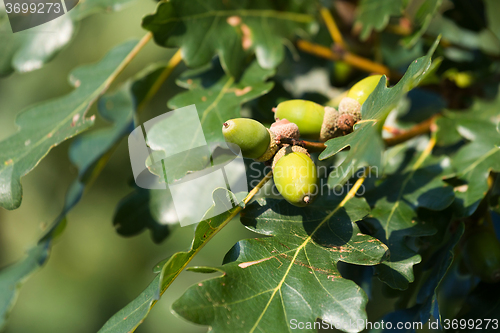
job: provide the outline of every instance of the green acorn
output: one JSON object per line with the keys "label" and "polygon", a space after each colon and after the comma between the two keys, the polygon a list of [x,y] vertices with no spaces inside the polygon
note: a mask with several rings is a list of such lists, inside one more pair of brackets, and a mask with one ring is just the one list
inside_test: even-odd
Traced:
{"label": "green acorn", "polygon": [[222,130],[225,140],[240,147],[243,157],[255,159],[259,161],[266,161],[271,159],[274,155],[278,148],[275,141],[274,134],[259,122],[252,119],[242,118],[230,119],[223,124]]}
{"label": "green acorn", "polygon": [[351,98],[357,101],[361,104],[363,104],[371,93],[372,93],[378,84],[382,76],[383,75],[372,75],[356,83],[348,92],[347,97]]}
{"label": "green acorn", "polygon": [[471,234],[465,241],[463,251],[463,257],[465,265],[471,273],[480,277],[484,281],[490,283],[500,282],[500,243],[496,237],[495,232],[484,227],[480,227]]}
{"label": "green acorn", "polygon": [[289,100],[281,103],[274,109],[275,113],[275,119],[285,119],[297,125],[300,131],[301,137],[316,139],[319,137],[324,116],[324,107],[311,101],[301,100],[295,99],[297,100]]}
{"label": "green acorn", "polygon": [[305,148],[298,146],[287,146],[280,149],[276,154],[273,160],[273,177],[276,187],[285,200],[294,206],[303,207],[312,203],[318,191],[318,180],[316,167]]}

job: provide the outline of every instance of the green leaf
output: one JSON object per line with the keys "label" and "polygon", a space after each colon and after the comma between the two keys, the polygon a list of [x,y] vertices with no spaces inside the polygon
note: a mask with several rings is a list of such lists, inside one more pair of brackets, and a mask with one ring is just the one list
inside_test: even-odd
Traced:
{"label": "green leaf", "polygon": [[144,18],[143,27],[153,33],[156,43],[165,47],[177,47],[181,48],[183,59],[189,67],[199,67],[209,63],[215,54],[220,57],[222,66],[229,76],[238,77],[244,67],[246,60],[254,51],[261,68],[273,69],[283,60],[284,54],[283,44],[284,40],[292,38],[295,34],[306,29],[314,20],[313,16],[307,14],[311,9],[310,3],[288,1],[284,9],[272,2],[240,1],[228,1],[208,0],[201,3],[183,0],[173,0],[166,2],[160,3],[155,13]]}
{"label": "green leaf", "polygon": [[492,0],[486,0],[484,1],[485,7],[486,7],[484,11],[486,16],[489,30],[493,32],[497,38],[497,41],[500,42],[500,22],[499,22],[495,13],[498,13],[500,10],[500,4],[498,1]]}
{"label": "green leaf", "polygon": [[[413,24],[419,26],[418,30],[411,35],[403,39],[403,44],[409,48],[414,46],[417,42],[424,34],[428,28],[434,16],[442,4],[443,0],[426,0],[421,3],[419,8],[412,13],[409,13],[409,15],[412,19]],[[407,8],[407,12],[409,12],[411,8]]]}
{"label": "green leaf", "polygon": [[152,303],[158,299],[156,298],[158,285],[160,278],[159,273],[155,278],[141,294],[112,317],[106,323],[99,331],[99,333],[109,333],[113,332],[116,333],[131,332],[141,324],[145,317],[149,314]]}
{"label": "green leaf", "polygon": [[491,171],[500,172],[500,138],[498,127],[500,120],[497,112],[500,105],[500,93],[494,101],[476,100],[468,111],[446,111],[438,122],[438,128],[437,135],[443,145],[457,143],[462,137],[470,142],[458,150],[452,159],[452,165],[455,172],[450,172],[449,177],[457,177],[466,183],[456,188],[456,208],[454,212],[457,217],[466,217],[471,215],[476,209],[488,190],[487,178]]}
{"label": "green leaf", "polygon": [[[427,279],[423,284],[417,295],[417,300],[414,306],[395,311],[384,316],[383,320],[387,327],[389,322],[392,323],[392,327],[397,327],[397,325],[406,324],[402,327],[415,327],[414,324],[420,322],[425,326],[429,321],[431,314],[436,320],[441,321],[441,315],[438,302],[438,292],[453,263],[454,255],[454,250],[463,233],[463,224],[460,224],[457,229],[446,242],[444,246],[437,251],[430,260],[433,261],[428,263],[431,268]],[[416,332],[416,329],[411,329],[399,330],[401,332]]]}
{"label": "green leaf", "polygon": [[458,132],[465,138],[471,141],[457,152],[452,161],[452,165],[456,171],[456,176],[460,179],[466,181],[468,185],[460,187],[457,193],[463,207],[463,215],[468,216],[474,212],[488,191],[488,176],[491,171],[500,172],[500,135],[497,129],[496,125],[486,120],[462,120],[458,122]]}
{"label": "green leaf", "polygon": [[29,278],[33,273],[40,269],[49,253],[49,249],[50,247],[48,242],[44,242],[29,250],[26,258],[10,266],[3,268],[0,272],[0,330],[6,325],[7,317],[15,303],[20,288],[25,280]]}
{"label": "green leaf", "polygon": [[345,136],[342,136],[337,139],[329,140],[326,144],[327,148],[320,154],[320,160],[326,159],[336,154],[347,147],[351,147],[346,158],[341,165],[329,174],[328,184],[332,187],[345,184],[349,178],[353,177],[358,169],[369,166],[378,172],[381,167],[382,152],[384,148],[384,144],[377,129],[376,122],[367,122],[355,127],[355,131]]}
{"label": "green leaf", "polygon": [[447,274],[451,267],[455,256],[455,248],[460,240],[464,232],[464,224],[460,223],[449,239],[443,247],[438,249],[432,258],[434,262],[430,265],[431,269],[431,273],[420,289],[417,296],[417,303],[421,305],[420,314],[420,321],[425,322],[430,319],[431,314],[435,319],[441,320],[441,313],[439,309],[438,294],[440,287],[446,274]]}
{"label": "green leaf", "polygon": [[442,210],[449,206],[454,201],[454,194],[452,186],[445,186],[442,177],[449,172],[449,160],[445,158],[433,158],[428,149],[420,152],[410,148],[405,153],[406,158],[395,173],[389,175],[385,181],[371,191],[371,195],[367,194],[368,198],[375,203],[371,216],[367,221],[374,230],[374,236],[383,241],[389,248],[392,254],[390,259],[375,268],[377,274],[380,279],[394,289],[405,290],[409,283],[414,281],[413,266],[421,261],[421,257],[416,252],[408,247],[406,243],[406,237],[417,237],[435,234],[436,229],[432,226],[417,218],[416,210],[421,207],[437,211]]}
{"label": "green leaf", "polygon": [[177,224],[178,220],[170,193],[168,189],[162,190],[148,190],[140,188],[136,188],[132,193],[128,195],[119,202],[113,220],[113,225],[115,226],[117,233],[123,236],[134,236],[142,232],[146,229],[150,229],[152,238],[155,243],[160,243],[168,237],[171,231],[172,226]]}
{"label": "green leaf", "polygon": [[10,74],[14,71],[21,72],[27,72],[41,68],[44,64],[52,59],[58,51],[71,41],[77,30],[79,21],[88,16],[97,12],[115,10],[119,10],[124,6],[134,0],[88,0],[84,1],[80,1],[77,6],[66,14],[46,23],[28,30],[12,33],[9,21],[4,7],[0,8],[0,77]]}
{"label": "green leaf", "polygon": [[80,136],[72,143],[69,151],[70,159],[79,169],[78,177],[71,185],[66,194],[65,203],[62,211],[38,242],[38,244],[28,251],[27,257],[12,266],[0,271],[0,290],[5,289],[11,292],[0,292],[0,328],[14,303],[18,291],[24,282],[48,260],[51,247],[54,239],[62,233],[66,224],[66,215],[81,199],[86,185],[96,177],[120,140],[133,129],[133,119],[134,111],[131,97],[128,91],[128,85],[113,95],[105,96],[100,100],[99,107],[100,115],[105,119],[112,122],[112,126],[99,129]]}
{"label": "green leaf", "polygon": [[[263,69],[255,60],[246,70],[240,80],[236,83],[233,77],[224,76],[212,85],[204,88],[201,77],[185,77],[177,83],[188,90],[190,90],[177,95],[168,102],[168,106],[173,109],[195,104],[199,115],[205,137],[208,142],[224,141],[221,129],[224,121],[232,118],[239,117],[242,104],[259,97],[265,94],[271,90],[273,86],[272,82],[265,81],[274,74],[274,70]],[[147,139],[151,140],[150,135]]]}
{"label": "green leaf", "polygon": [[[213,196],[214,200],[214,205],[211,209],[218,211],[223,210],[227,210],[223,213],[202,221],[197,225],[191,249],[187,252],[178,252],[173,255],[166,261],[162,261],[154,270],[156,272],[161,272],[152,282],[143,293],[108,320],[104,326],[99,331],[99,333],[122,332],[130,332],[139,326],[147,316],[152,306],[161,296],[174,280],[184,269],[191,260],[208,241],[221,229],[235,217],[242,207],[241,198],[237,198],[231,193],[225,189],[215,189]],[[241,204],[235,207],[229,201],[238,202]]]}
{"label": "green leaf", "polygon": [[463,28],[458,25],[452,20],[441,15],[436,15],[431,22],[428,28],[428,33],[433,36],[442,35],[443,40],[460,47],[472,50],[478,49],[487,54],[496,55],[500,55],[500,42],[496,36],[494,35],[492,31],[485,29],[479,32],[477,32]]}
{"label": "green leaf", "polygon": [[360,35],[361,40],[366,40],[370,35],[373,29],[380,31],[384,29],[387,25],[391,16],[401,16],[405,7],[408,3],[408,0],[361,0],[357,8],[357,16],[356,23],[362,27]]}
{"label": "green leaf", "polygon": [[74,70],[70,76],[71,83],[76,87],[74,91],[60,98],[31,107],[19,114],[15,123],[21,128],[18,132],[0,143],[0,206],[9,209],[15,209],[20,206],[22,198],[22,189],[20,179],[29,172],[47,155],[51,148],[89,128],[94,122],[94,117],[86,118],[85,114],[91,105],[109,86],[126,62],[126,57],[136,45],[138,41],[131,41],[120,45],[112,50],[97,64],[83,66]]}
{"label": "green leaf", "polygon": [[346,147],[350,147],[347,157],[335,171],[330,174],[329,179],[329,185],[333,187],[338,185],[342,185],[361,168],[369,165],[378,171],[381,169],[381,161],[383,149],[384,148],[379,129],[381,125],[385,120],[388,115],[400,102],[404,97],[408,91],[417,86],[426,75],[431,65],[431,57],[439,42],[439,37],[429,51],[427,55],[416,60],[410,65],[402,79],[393,87],[386,88],[386,77],[383,76],[375,89],[364,103],[362,107],[362,120],[356,124],[353,132],[347,135],[329,140],[325,143],[327,148],[320,154],[319,159],[323,160],[333,156]]}
{"label": "green leaf", "polygon": [[[363,265],[376,265],[387,258],[388,252],[384,244],[372,237],[362,234],[354,221],[359,220],[370,211],[364,199],[352,199],[343,207],[339,206],[340,198],[321,198],[313,206],[306,208],[293,207],[283,200],[260,199],[247,207],[242,214],[242,222],[251,230],[260,234],[273,237],[240,241],[226,256],[226,264],[217,268],[202,268],[197,271],[208,272],[217,270],[223,273],[222,277],[207,280],[189,288],[182,297],[173,304],[173,311],[190,321],[211,327],[214,332],[254,332],[288,332],[291,318],[304,322],[313,322],[318,318],[337,324],[343,321],[366,319],[365,308],[368,296],[355,283],[342,277],[336,267],[338,261]],[[361,329],[351,327],[344,330],[356,333]],[[310,329],[302,332],[316,332]]]}

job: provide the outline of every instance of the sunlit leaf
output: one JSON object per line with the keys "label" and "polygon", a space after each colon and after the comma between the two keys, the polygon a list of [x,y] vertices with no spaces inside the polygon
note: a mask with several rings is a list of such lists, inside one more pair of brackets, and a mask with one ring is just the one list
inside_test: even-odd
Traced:
{"label": "sunlit leaf", "polygon": [[284,59],[284,40],[292,38],[296,33],[306,30],[309,24],[313,22],[313,16],[308,14],[315,7],[306,2],[288,1],[284,7],[272,2],[238,1],[229,1],[207,0],[201,4],[183,0],[173,0],[160,3],[155,14],[144,17],[143,27],[152,32],[157,43],[166,47],[179,47],[182,52],[182,56],[187,65],[191,67],[199,67],[208,63],[216,54],[220,57],[223,68],[231,76],[239,76],[249,55],[255,53],[260,66],[267,69],[273,69]]}
{"label": "sunlit leaf", "polygon": [[108,87],[124,63],[126,57],[136,45],[138,41],[131,41],[120,45],[113,49],[97,64],[83,66],[74,70],[70,76],[71,84],[77,88],[67,95],[54,100],[30,107],[18,115],[16,123],[20,128],[18,132],[6,139],[0,142],[0,206],[9,209],[15,209],[20,206],[22,198],[21,178],[33,169],[48,152],[55,146],[89,128],[94,122],[94,117],[87,118],[85,114],[90,106]]}
{"label": "sunlit leaf", "polygon": [[[393,87],[386,88],[386,76],[382,77],[377,86],[362,106],[362,120],[356,125],[353,133],[340,137],[332,139],[326,142],[326,149],[318,156],[322,160],[331,157],[346,147],[350,147],[347,157],[337,169],[340,171],[330,173],[329,184],[331,186],[342,185],[361,168],[366,166],[370,166],[380,170],[382,169],[381,162],[383,147],[380,131],[380,123],[383,123],[388,115],[400,102],[407,92],[419,84],[419,83],[426,75],[431,65],[431,57],[440,39],[438,39],[425,57],[422,57],[412,62],[402,79]],[[344,176],[339,177],[339,174]]]}
{"label": "sunlit leaf", "polygon": [[[216,332],[234,331],[289,332],[290,318],[301,322],[314,322],[317,317],[334,324],[339,324],[343,321],[366,319],[365,309],[367,298],[359,286],[341,276],[336,266],[338,261],[363,265],[375,265],[385,260],[388,254],[387,248],[378,240],[361,233],[355,222],[368,213],[369,208],[363,199],[351,199],[344,208],[339,206],[340,199],[322,199],[309,208],[295,208],[283,200],[260,199],[246,208],[241,221],[252,231],[272,237],[240,241],[226,256],[226,264],[216,268],[203,267],[195,270],[203,272],[221,272],[224,276],[204,281],[189,288],[184,295],[173,304],[173,310],[183,317],[195,323],[209,326]],[[359,327],[343,328],[348,332],[359,332]],[[302,332],[312,332],[317,330],[307,329]]]}

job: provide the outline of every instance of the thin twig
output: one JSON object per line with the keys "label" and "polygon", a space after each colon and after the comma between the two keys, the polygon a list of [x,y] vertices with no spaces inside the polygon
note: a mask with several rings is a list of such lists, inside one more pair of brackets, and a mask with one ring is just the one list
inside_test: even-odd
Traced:
{"label": "thin twig", "polygon": [[399,78],[401,75],[392,71],[384,65],[362,57],[351,53],[347,51],[340,52],[319,44],[312,43],[305,40],[298,40],[297,45],[298,48],[303,51],[326,59],[337,61],[341,60],[352,66],[370,73],[377,73],[385,75],[392,78]]}
{"label": "thin twig", "polygon": [[109,77],[106,83],[107,83],[108,87],[123,71],[127,66],[152,38],[152,33],[149,32],[141,38],[141,39],[138,43],[125,58],[124,60],[113,74],[113,75]]}
{"label": "thin twig", "polygon": [[164,69],[153,84],[149,90],[145,97],[138,106],[137,109],[138,112],[142,111],[145,106],[156,94],[161,87],[164,82],[170,75],[174,69],[178,66],[182,59],[181,52],[179,48],[176,53],[172,56]]}
{"label": "thin twig", "polygon": [[[234,210],[219,226],[216,230],[212,233],[202,242],[200,246],[195,249],[190,250],[185,262],[181,265],[183,266],[175,272],[175,274],[172,278],[167,284],[163,286],[160,292],[160,296],[162,296],[172,283],[179,275],[202,248],[221,230],[238,214],[244,209],[242,206],[237,206]],[[258,192],[272,177],[272,171],[270,171],[246,196],[243,201],[245,205],[253,199],[253,198]],[[150,309],[154,307],[158,300],[154,300],[151,304]],[[138,326],[130,330],[131,333],[135,331]]]}
{"label": "thin twig", "polygon": [[[434,123],[437,117],[433,117],[418,124],[408,130],[400,132],[399,134],[393,136],[393,137],[384,139],[385,147],[391,147],[404,142],[422,134],[428,133],[431,131],[431,127]],[[310,152],[321,152],[326,149],[325,143],[321,142],[316,142],[304,140],[299,140],[287,138],[280,138],[278,143],[283,144],[288,144],[301,146],[305,148]],[[345,150],[349,150],[348,146]]]}
{"label": "thin twig", "polygon": [[295,146],[300,146],[305,148],[310,152],[319,152],[323,151],[326,147],[324,143],[320,142],[313,142],[304,140],[300,140],[291,138],[278,136],[276,139],[276,143],[279,145],[283,144],[287,144]]}
{"label": "thin twig", "polygon": [[[165,68],[153,84],[147,93],[146,96],[137,107],[137,112],[140,113],[155,94],[156,94],[163,83],[169,76],[182,59],[179,49],[172,57]],[[118,147],[121,141],[118,141],[100,158],[91,173],[91,176],[87,182],[85,189],[85,193],[89,190],[107,164],[111,156]],[[143,37],[139,43],[131,52],[127,58],[129,63],[153,36],[150,32]],[[134,56],[130,57],[131,53]]]}
{"label": "thin twig", "polygon": [[272,177],[272,171],[270,171],[248,194],[243,201],[245,205],[252,200],[252,199],[258,192]]}
{"label": "thin twig", "polygon": [[320,12],[323,20],[335,44],[342,48],[342,49],[347,50],[346,45],[343,39],[342,35],[339,30],[332,15],[331,16],[330,10],[324,7],[321,7]]}
{"label": "thin twig", "polygon": [[432,123],[433,125],[437,117],[433,117],[414,126],[410,129],[402,132],[390,138],[386,138],[384,141],[387,147],[391,147],[406,141],[422,134],[429,133],[431,129]]}

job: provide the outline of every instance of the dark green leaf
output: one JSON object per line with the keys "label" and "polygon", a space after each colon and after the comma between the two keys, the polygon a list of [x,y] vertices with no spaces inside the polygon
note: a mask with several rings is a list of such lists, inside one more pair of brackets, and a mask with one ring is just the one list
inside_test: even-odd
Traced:
{"label": "dark green leaf", "polygon": [[417,303],[421,305],[420,313],[421,311],[420,320],[423,322],[427,321],[432,315],[437,319],[441,320],[441,314],[438,301],[438,292],[444,278],[453,263],[455,248],[461,238],[464,231],[464,226],[461,222],[459,225],[443,248],[439,248],[433,257],[435,261],[432,266],[432,271],[427,279],[420,289],[417,298]]}
{"label": "dark green leaf", "polygon": [[271,90],[273,86],[273,82],[266,82],[267,79],[274,74],[273,70],[262,69],[256,62],[253,62],[244,73],[241,79],[237,82],[232,78],[228,76],[224,76],[214,84],[208,87],[204,87],[200,78],[194,77],[185,77],[177,83],[190,91],[178,94],[168,102],[168,106],[173,109],[195,104],[199,115],[205,137],[208,142],[214,142],[224,140],[221,129],[224,121],[240,116],[241,105],[265,94]]}
{"label": "dark green leaf", "polygon": [[[383,321],[392,323],[393,329],[387,329],[382,332],[394,332],[398,324],[403,322],[405,329],[398,329],[397,332],[416,333],[415,323],[421,322],[425,326],[429,321],[431,316],[440,321],[441,315],[438,303],[438,292],[441,285],[453,262],[454,256],[454,250],[463,233],[463,224],[461,224],[449,238],[444,246],[438,250],[430,260],[432,261],[432,269],[418,293],[416,304],[410,308],[401,309],[388,314],[383,319]],[[437,324],[433,321],[433,325]],[[438,326],[434,328],[439,328],[439,324]]]}
{"label": "dark green leaf", "polygon": [[362,121],[357,124],[353,133],[340,137],[332,139],[326,142],[326,149],[319,155],[321,160],[328,158],[334,155],[344,148],[350,146],[350,150],[347,157],[337,169],[340,171],[335,171],[330,174],[329,181],[329,186],[343,185],[349,178],[353,176],[358,169],[368,165],[375,168],[377,170],[381,169],[381,161],[383,146],[379,130],[380,126],[389,114],[400,102],[407,92],[419,84],[419,83],[426,75],[431,65],[431,57],[440,39],[438,39],[425,57],[422,57],[412,62],[402,79],[393,87],[386,88],[386,77],[383,76],[375,89],[364,103],[362,107]]}
{"label": "dark green leaf", "polygon": [[157,275],[153,281],[148,286],[138,297],[128,304],[111,318],[106,323],[99,331],[100,333],[109,332],[121,333],[126,332],[131,332],[141,324],[144,319],[149,313],[153,302],[157,300],[157,292],[160,275]]}
{"label": "dark green leaf", "polygon": [[[442,4],[443,0],[425,0],[424,2],[420,1],[421,4],[419,8],[409,13],[413,24],[419,28],[413,34],[403,39],[403,44],[409,48],[414,46],[417,42],[424,34],[428,28],[435,14]],[[410,12],[411,8],[407,8],[407,12]]]}
{"label": "dark green leaf", "polygon": [[351,147],[347,156],[340,166],[330,173],[328,182],[331,187],[342,185],[350,178],[354,176],[357,170],[363,167],[368,166],[372,167],[376,170],[381,169],[381,161],[384,145],[376,126],[376,122],[365,122],[356,127],[354,132],[345,136],[330,140],[326,143],[327,147],[320,155],[319,159],[325,159],[337,153],[347,147]]}
{"label": "dark green leaf", "polygon": [[451,160],[455,173],[450,173],[449,177],[454,176],[467,183],[456,188],[456,207],[455,214],[459,217],[471,216],[488,190],[487,178],[491,171],[500,171],[500,135],[497,127],[499,123],[498,110],[500,103],[500,94],[496,99],[492,101],[477,100],[468,111],[445,112],[443,117],[438,121],[438,130],[437,134],[443,144],[452,144],[458,141],[462,137],[471,142],[461,148]]}
{"label": "dark green leaf", "polygon": [[0,272],[0,330],[5,326],[7,317],[15,303],[20,288],[25,280],[27,279],[43,265],[49,253],[50,242],[42,242],[37,246],[28,251],[26,258],[10,266],[3,268]]}
{"label": "dark green leaf", "polygon": [[366,40],[370,35],[373,29],[380,31],[386,27],[389,21],[390,16],[401,16],[405,7],[408,3],[408,0],[362,0],[359,4],[357,10],[357,17],[356,24],[358,24],[362,27],[360,37],[362,40]]}
{"label": "dark green leaf", "polygon": [[471,50],[478,49],[488,54],[496,55],[500,55],[500,42],[492,32],[486,29],[479,32],[477,32],[463,28],[458,25],[452,20],[441,15],[436,15],[431,22],[428,28],[428,33],[433,36],[442,35],[442,38],[454,45]]}
{"label": "dark green leaf", "polygon": [[21,113],[16,120],[16,124],[21,128],[18,132],[0,143],[0,206],[9,209],[15,209],[20,206],[22,197],[21,177],[30,172],[49,151],[53,147],[73,136],[89,128],[94,122],[94,117],[85,117],[86,112],[92,103],[108,88],[114,77],[123,65],[126,57],[136,45],[138,41],[131,41],[118,46],[112,50],[97,64],[83,66],[73,71],[70,76],[71,82],[76,88],[73,92],[60,98],[31,107]]}
{"label": "dark green leaf", "polygon": [[158,300],[166,289],[181,272],[204,245],[222,228],[233,219],[240,210],[241,206],[233,207],[229,200],[231,198],[238,203],[241,198],[235,198],[233,194],[224,189],[216,189],[213,196],[215,204],[211,209],[218,210],[222,208],[228,210],[221,214],[211,218],[202,221],[197,225],[191,249],[187,252],[178,252],[171,256],[167,261],[163,261],[155,267],[154,272],[161,272],[152,282],[143,293],[142,293],[133,301],[109,319],[99,332],[102,333],[114,332],[118,333],[125,332],[129,332],[140,325],[148,314],[154,302]]}
{"label": "dark green leaf", "polygon": [[394,289],[406,289],[409,283],[414,281],[413,266],[421,261],[421,257],[407,246],[406,237],[418,237],[432,234],[436,232],[434,227],[417,218],[416,209],[420,207],[438,211],[447,207],[455,200],[452,186],[446,186],[441,177],[449,172],[449,159],[433,158],[428,150],[418,152],[410,148],[406,153],[406,158],[395,173],[391,174],[388,178],[368,194],[368,198],[375,202],[375,206],[371,214],[372,218],[367,221],[375,231],[374,236],[383,241],[391,251],[391,258],[387,261],[376,267],[376,273],[380,279]]}
{"label": "dark green leaf", "polygon": [[113,223],[119,235],[126,236],[134,236],[144,231],[144,229],[150,229],[152,238],[155,243],[161,243],[170,233],[172,224],[177,224],[178,220],[170,193],[167,189],[163,190],[148,190],[140,188],[136,188],[134,192],[122,199],[119,203],[113,219]]}
{"label": "dark green leaf", "polygon": [[[322,198],[309,208],[295,208],[283,200],[260,199],[245,209],[242,219],[249,229],[261,234],[274,237],[240,241],[226,257],[226,264],[218,268],[202,268],[203,273],[218,270],[225,274],[221,277],[207,280],[189,288],[183,296],[173,304],[173,310],[183,317],[198,324],[207,325],[215,332],[243,331],[280,332],[289,332],[290,319],[305,322],[313,322],[318,318],[338,324],[344,321],[366,319],[365,307],[367,300],[366,294],[352,281],[342,278],[336,266],[338,261],[363,265],[375,265],[386,259],[388,254],[387,248],[375,238],[362,234],[354,221],[359,220],[370,211],[364,199],[352,199],[343,207],[339,206],[340,199]],[[359,332],[358,328],[344,329],[349,332]],[[316,330],[302,330],[310,333]]]}
{"label": "dark green leaf", "polygon": [[155,14],[144,17],[143,27],[152,32],[157,43],[163,47],[181,47],[183,59],[189,67],[199,67],[209,63],[215,54],[220,57],[222,66],[228,75],[235,77],[239,76],[249,55],[254,51],[261,68],[274,69],[284,58],[283,39],[289,39],[299,32],[306,29],[313,20],[313,16],[307,14],[311,9],[310,3],[288,2],[286,8],[280,8],[272,2],[240,1],[227,1],[209,0],[199,3],[183,0],[174,0],[160,3]]}
{"label": "dark green leaf", "polygon": [[466,181],[467,185],[458,188],[457,194],[463,207],[463,214],[468,217],[475,211],[481,200],[486,194],[488,190],[488,176],[491,171],[500,172],[500,135],[495,125],[488,121],[477,120],[473,121],[469,121],[465,120],[458,123],[458,130],[460,134],[471,142],[459,150],[452,160],[452,164],[456,172],[456,176],[460,179]]}

